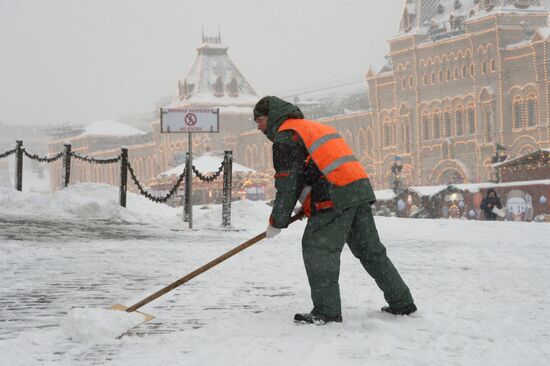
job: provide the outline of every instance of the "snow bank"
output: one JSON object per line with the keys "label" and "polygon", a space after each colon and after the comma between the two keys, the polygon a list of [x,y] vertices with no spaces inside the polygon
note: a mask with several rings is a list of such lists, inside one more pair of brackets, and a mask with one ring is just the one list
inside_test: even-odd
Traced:
{"label": "snow bank", "polygon": [[[140,195],[128,192],[126,209],[119,205],[119,188],[104,184],[84,183],[70,186],[66,189],[52,193],[48,192],[21,192],[8,188],[0,188],[0,216],[33,219],[60,220],[105,220],[122,223],[149,224],[166,227],[184,227],[183,220],[183,207],[174,208],[164,204],[155,203]],[[240,230],[254,228],[265,228],[271,208],[263,202],[237,201],[232,204],[232,229]],[[221,205],[199,205],[193,207],[194,228],[221,229],[222,209]],[[250,218],[258,218],[257,225]]]}
{"label": "snow bank", "polygon": [[154,203],[145,198],[132,193],[128,194],[127,202],[128,210],[119,205],[118,188],[110,185],[85,183],[71,186],[66,189],[52,193],[46,192],[30,192],[22,193],[12,189],[0,189],[0,215],[51,219],[110,220],[121,222],[144,223],[170,223],[176,221],[176,209],[167,206]]}

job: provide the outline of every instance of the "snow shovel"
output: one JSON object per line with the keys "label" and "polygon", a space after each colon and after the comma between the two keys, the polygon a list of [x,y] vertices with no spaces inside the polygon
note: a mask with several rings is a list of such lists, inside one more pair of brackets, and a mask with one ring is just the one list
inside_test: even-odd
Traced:
{"label": "snow shovel", "polygon": [[[138,309],[187,282],[212,268],[229,258],[248,248],[266,237],[266,233],[265,231],[260,234],[229,251],[192,272],[152,294],[144,299],[129,307],[121,304],[114,304],[108,309],[129,312],[127,313],[135,312],[143,316],[143,321],[119,336],[119,339],[131,330],[155,318],[153,315],[148,314],[137,311]],[[303,218],[303,213],[300,212],[293,216],[289,222],[292,223]]]}

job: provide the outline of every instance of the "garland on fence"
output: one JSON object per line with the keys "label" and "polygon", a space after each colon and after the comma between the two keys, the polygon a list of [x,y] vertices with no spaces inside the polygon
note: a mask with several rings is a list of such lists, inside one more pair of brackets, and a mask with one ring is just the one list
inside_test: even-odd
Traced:
{"label": "garland on fence", "polygon": [[120,155],[116,157],[112,158],[100,159],[82,155],[74,152],[70,154],[77,159],[85,161],[90,163],[103,164],[110,164],[119,162],[121,160],[121,156]]}
{"label": "garland on fence", "polygon": [[45,162],[50,163],[55,161],[59,159],[64,155],[63,151],[49,158],[45,156],[41,157],[36,154],[32,154],[26,151],[26,149],[23,149],[23,153],[29,158],[32,160],[35,160],[41,162]]}
{"label": "garland on fence", "polygon": [[224,162],[223,161],[220,167],[216,173],[209,177],[205,176],[198,171],[194,165],[192,165],[192,170],[199,179],[208,183],[212,182],[213,181],[219,177],[223,170],[224,164]]}
{"label": "garland on fence", "polygon": [[131,165],[128,161],[128,169],[132,178],[134,182],[141,194],[150,200],[157,203],[164,203],[175,193],[179,186],[182,182],[186,174],[186,167],[179,177],[177,181],[173,187],[166,196],[162,197],[158,197],[154,196],[149,193],[143,188],[139,182]]}
{"label": "garland on fence", "polygon": [[3,158],[10,156],[10,155],[15,153],[17,149],[14,149],[7,151],[1,154],[0,155],[0,159]]}

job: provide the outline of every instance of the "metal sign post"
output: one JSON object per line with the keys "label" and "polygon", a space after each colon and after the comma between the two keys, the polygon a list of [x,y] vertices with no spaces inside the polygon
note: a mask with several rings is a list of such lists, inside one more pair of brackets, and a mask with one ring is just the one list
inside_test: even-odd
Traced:
{"label": "metal sign post", "polygon": [[160,108],[160,125],[161,133],[188,133],[188,152],[185,194],[183,220],[189,222],[189,227],[191,230],[193,225],[192,214],[192,179],[193,175],[192,162],[192,133],[215,133],[219,132],[219,117],[220,113],[219,109],[205,108]]}
{"label": "metal sign post", "polygon": [[193,175],[192,166],[192,134],[190,131],[188,134],[188,145],[189,157],[187,163],[187,180],[186,184],[187,184],[186,190],[188,207],[188,216],[189,228],[192,229],[193,225],[193,220],[192,197],[192,179]]}

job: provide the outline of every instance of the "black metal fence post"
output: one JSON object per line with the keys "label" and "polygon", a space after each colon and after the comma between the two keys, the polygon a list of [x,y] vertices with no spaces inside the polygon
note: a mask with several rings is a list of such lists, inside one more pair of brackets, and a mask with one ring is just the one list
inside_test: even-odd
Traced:
{"label": "black metal fence post", "polygon": [[223,188],[222,209],[222,226],[227,227],[231,225],[231,212],[232,190],[232,151],[226,150],[224,154]]}
{"label": "black metal fence post", "polygon": [[193,175],[192,169],[189,168],[189,163],[188,165],[189,159],[189,153],[186,153],[186,167],[187,167],[185,180],[184,199],[184,214],[183,221],[185,222],[189,222],[189,210],[191,202],[190,201],[190,189],[191,185],[190,182],[192,178],[192,173]]}
{"label": "black metal fence post", "polygon": [[22,191],[23,168],[23,141],[21,140],[17,140],[16,143],[16,190],[21,191]]}
{"label": "black metal fence post", "polygon": [[67,143],[64,144],[65,148],[64,157],[63,156],[64,174],[64,183],[63,183],[65,188],[68,187],[70,180],[70,175],[71,157],[71,153],[72,147],[71,149],[71,144],[67,142]]}
{"label": "black metal fence post", "polygon": [[120,179],[119,200],[121,207],[126,207],[127,189],[128,167],[128,147],[121,147],[121,158],[120,169],[121,167],[120,175]]}

